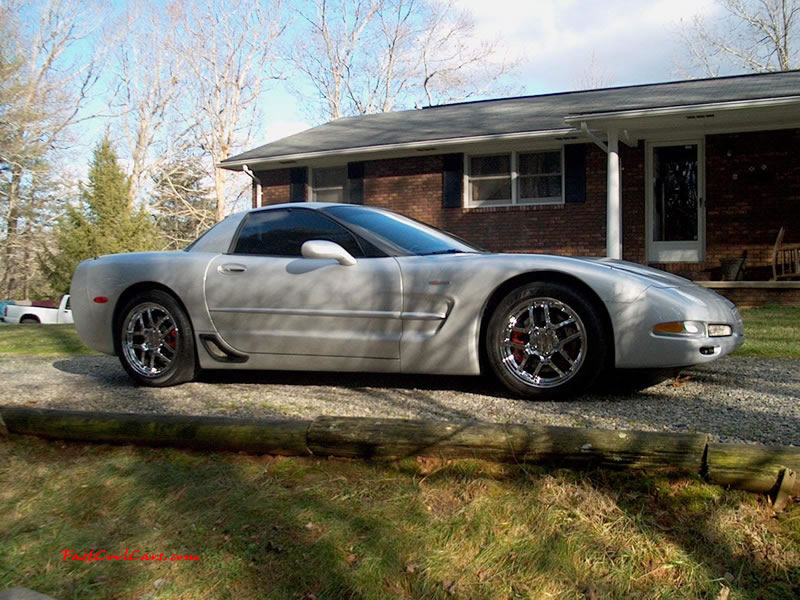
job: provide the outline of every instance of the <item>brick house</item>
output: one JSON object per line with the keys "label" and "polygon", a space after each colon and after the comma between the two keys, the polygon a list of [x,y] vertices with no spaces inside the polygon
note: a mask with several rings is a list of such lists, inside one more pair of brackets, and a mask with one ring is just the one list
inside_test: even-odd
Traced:
{"label": "brick house", "polygon": [[786,226],[786,241],[800,243],[800,70],[491,100],[340,119],[226,159],[219,166],[253,173],[253,206],[292,201],[338,201],[386,207],[450,231],[494,251],[609,256],[652,265],[700,280],[720,279],[721,260],[745,257],[748,279],[768,279],[772,249],[779,227]]}

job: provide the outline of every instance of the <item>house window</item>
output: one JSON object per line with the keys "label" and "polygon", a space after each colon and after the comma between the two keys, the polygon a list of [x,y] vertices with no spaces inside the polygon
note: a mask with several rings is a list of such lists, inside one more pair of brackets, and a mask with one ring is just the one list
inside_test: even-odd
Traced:
{"label": "house window", "polygon": [[563,191],[563,153],[561,149],[531,152],[521,152],[469,157],[469,206],[503,206],[521,204],[560,204],[564,202]]}
{"label": "house window", "polygon": [[549,152],[523,153],[518,154],[518,195],[520,203],[560,203],[562,199],[562,164],[560,151],[547,151]]}
{"label": "house window", "polygon": [[347,197],[347,189],[348,179],[346,166],[341,167],[321,168],[313,168],[312,175],[311,200],[315,202],[329,202],[340,203],[344,202]]}
{"label": "house window", "polygon": [[512,202],[512,185],[511,154],[479,156],[470,158],[470,183],[471,199],[474,204],[506,204]]}

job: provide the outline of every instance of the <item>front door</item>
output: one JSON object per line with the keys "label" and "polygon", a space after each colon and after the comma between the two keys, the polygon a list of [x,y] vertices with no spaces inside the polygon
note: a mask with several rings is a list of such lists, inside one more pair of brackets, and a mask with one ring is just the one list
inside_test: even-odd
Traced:
{"label": "front door", "polygon": [[[205,286],[206,302],[214,326],[225,341],[237,350],[247,353],[398,359],[402,326],[400,316],[402,307],[401,274],[396,259],[389,257],[364,257],[354,236],[315,210],[295,209],[271,209],[250,213],[240,232],[234,253],[218,255],[208,267]],[[303,258],[301,254],[302,243],[314,238],[339,243],[358,259],[355,265],[345,266],[332,259]]]}
{"label": "front door", "polygon": [[704,242],[703,161],[702,142],[648,144],[648,179],[651,183],[647,192],[647,257],[649,262],[699,262],[704,260]]}

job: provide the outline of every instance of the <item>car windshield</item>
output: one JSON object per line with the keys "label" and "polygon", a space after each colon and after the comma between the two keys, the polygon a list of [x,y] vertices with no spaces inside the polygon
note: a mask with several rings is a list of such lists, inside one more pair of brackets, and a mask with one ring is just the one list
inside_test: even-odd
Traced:
{"label": "car windshield", "polygon": [[472,253],[486,252],[480,248],[452,235],[398,214],[387,211],[366,208],[350,205],[328,207],[323,211],[332,216],[372,243],[390,253],[398,255],[426,255]]}

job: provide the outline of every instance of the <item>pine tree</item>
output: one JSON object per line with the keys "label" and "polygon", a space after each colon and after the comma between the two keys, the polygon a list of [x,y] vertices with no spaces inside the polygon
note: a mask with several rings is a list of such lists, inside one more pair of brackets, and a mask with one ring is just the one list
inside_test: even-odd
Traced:
{"label": "pine tree", "polygon": [[54,290],[66,293],[75,269],[82,260],[100,255],[161,249],[162,245],[158,239],[153,221],[143,208],[137,209],[129,204],[129,180],[119,165],[116,153],[107,135],[98,145],[94,151],[87,184],[81,186],[81,196],[79,206],[71,206],[59,223],[56,233],[56,252],[46,250],[40,257],[40,262]]}

